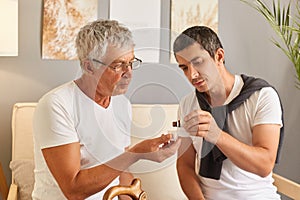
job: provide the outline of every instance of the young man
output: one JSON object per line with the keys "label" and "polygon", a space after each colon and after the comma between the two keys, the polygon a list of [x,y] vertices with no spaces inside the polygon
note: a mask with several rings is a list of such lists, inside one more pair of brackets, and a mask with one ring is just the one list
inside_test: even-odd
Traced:
{"label": "young man", "polygon": [[[195,91],[183,98],[180,103],[179,112],[179,117],[184,128],[191,136],[183,138],[179,151],[180,156],[177,162],[177,169],[182,189],[190,200],[209,199],[213,200],[222,199],[247,199],[251,200],[264,199],[280,199],[273,184],[272,171],[276,158],[283,125],[281,104],[277,92],[264,80],[242,75],[232,75],[225,67],[225,53],[218,36],[210,28],[202,26],[196,26],[187,29],[175,39],[173,50],[178,64],[191,84],[195,87]],[[195,159],[199,161],[195,169]]]}
{"label": "young man", "polygon": [[[135,57],[133,49],[134,45],[131,32],[124,26],[113,20],[98,20],[83,27],[78,34],[76,41],[77,53],[83,72],[82,76],[76,80],[67,83],[49,92],[40,99],[35,112],[33,125],[34,137],[35,173],[35,183],[34,190],[32,195],[33,199],[53,200],[68,199],[102,199],[105,191],[113,185],[129,185],[134,177],[126,169],[131,165],[141,159],[145,159],[157,162],[161,162],[175,153],[180,145],[180,141],[166,146],[163,145],[170,141],[172,135],[163,135],[157,138],[145,140],[129,148],[130,142],[131,108],[130,101],[122,94],[126,92],[132,76],[132,70],[139,67],[141,60]],[[131,199],[123,195],[121,199]]]}

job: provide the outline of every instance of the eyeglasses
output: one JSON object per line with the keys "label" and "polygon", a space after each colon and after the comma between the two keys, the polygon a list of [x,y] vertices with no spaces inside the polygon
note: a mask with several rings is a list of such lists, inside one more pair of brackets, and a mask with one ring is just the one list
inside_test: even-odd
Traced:
{"label": "eyeglasses", "polygon": [[95,59],[92,59],[92,61],[96,62],[108,67],[118,73],[123,72],[124,69],[128,69],[126,68],[129,67],[133,70],[134,70],[140,67],[140,66],[142,62],[142,60],[135,57],[134,60],[128,63],[121,62],[117,63],[115,63],[108,65],[99,60]]}

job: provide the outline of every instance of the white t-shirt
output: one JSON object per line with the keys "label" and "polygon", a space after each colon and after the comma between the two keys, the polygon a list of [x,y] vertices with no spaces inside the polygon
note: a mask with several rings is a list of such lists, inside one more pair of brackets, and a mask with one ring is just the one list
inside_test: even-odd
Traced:
{"label": "white t-shirt", "polygon": [[[201,183],[201,187],[205,197],[208,200],[216,200],[220,199],[225,200],[239,199],[248,200],[280,199],[280,197],[276,192],[276,188],[273,184],[272,172],[266,177],[262,177],[244,170],[235,165],[227,158],[223,163],[220,180],[211,179],[199,176]],[[248,145],[252,145],[252,128],[259,124],[278,124],[282,126],[281,113],[281,108],[279,98],[275,90],[269,86],[253,93],[241,106],[228,115],[228,123],[229,133],[238,140]],[[183,122],[184,117],[193,110],[200,109],[195,92],[192,92],[181,100],[179,110],[179,119]],[[236,74],[233,88],[224,105],[230,103],[240,92],[244,84],[242,78]],[[201,152],[202,138],[198,137],[191,137],[193,141],[193,145],[198,155],[198,160],[201,160]]]}
{"label": "white t-shirt", "polygon": [[[81,169],[85,169],[102,164],[124,152],[125,147],[130,145],[131,106],[125,95],[112,96],[110,104],[106,109],[97,104],[83,93],[73,81],[61,86],[51,91],[42,97],[39,102],[34,115],[33,125],[34,143],[35,167],[35,182],[33,194],[33,199],[51,200],[56,199],[66,199],[48,168],[42,154],[41,149],[77,142],[80,142],[80,152],[81,156],[80,161]],[[114,185],[119,184],[118,176],[107,188],[87,199],[101,199],[106,189]]]}

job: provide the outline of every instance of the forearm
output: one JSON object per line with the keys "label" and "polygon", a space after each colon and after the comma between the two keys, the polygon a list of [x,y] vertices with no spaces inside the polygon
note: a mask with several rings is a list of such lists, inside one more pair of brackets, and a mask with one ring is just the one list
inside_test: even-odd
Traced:
{"label": "forearm", "polygon": [[[133,176],[130,172],[124,172],[120,175],[119,179],[120,181],[120,185],[123,186],[130,186],[132,182],[134,177]],[[120,195],[119,199],[122,200],[131,200],[132,198],[130,196],[126,195]]]}
{"label": "forearm", "polygon": [[133,181],[134,177],[130,172],[124,172],[120,175],[119,179],[120,181],[120,185],[126,186],[131,185],[132,181]]}
{"label": "forearm", "polygon": [[84,199],[104,189],[116,178],[131,165],[139,159],[135,154],[126,152],[112,160],[104,164],[88,169],[80,170],[72,180],[66,181],[66,184],[62,188],[64,193],[68,199]]}
{"label": "forearm", "polygon": [[272,170],[274,166],[275,161],[276,153],[274,154],[268,147],[259,145],[255,146],[255,144],[252,146],[241,142],[236,139],[227,133],[222,132],[218,140],[217,144],[216,144],[221,151],[236,165],[240,168],[244,170],[258,175],[264,177],[268,175]]}
{"label": "forearm", "polygon": [[184,167],[179,167],[178,165],[177,169],[181,187],[183,191],[188,198],[190,200],[204,200],[204,197],[200,186],[200,182],[199,178],[193,169],[188,169]]}
{"label": "forearm", "polygon": [[200,185],[200,180],[198,176],[195,171],[195,160],[197,155],[192,143],[192,140],[189,138],[182,138],[182,144],[178,152],[178,157],[176,166],[179,179],[182,189],[188,198],[190,200],[200,200],[204,199]]}
{"label": "forearm", "polygon": [[65,196],[69,199],[83,199],[100,191],[107,187],[111,182],[123,172],[127,170],[129,166],[141,159],[146,159],[158,162],[162,162],[176,152],[181,142],[180,138],[169,146],[160,148],[161,145],[167,143],[170,139],[172,135],[164,135],[157,138],[145,140],[135,145],[122,154],[104,164],[87,169],[81,169],[81,164],[80,144],[77,142],[54,147],[42,149],[43,155],[48,167],[58,184]]}

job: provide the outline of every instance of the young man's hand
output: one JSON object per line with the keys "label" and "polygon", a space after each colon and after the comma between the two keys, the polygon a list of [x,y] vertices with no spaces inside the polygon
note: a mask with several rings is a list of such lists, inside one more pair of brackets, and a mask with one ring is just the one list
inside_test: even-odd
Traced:
{"label": "young man's hand", "polygon": [[219,128],[213,117],[209,112],[201,110],[194,110],[186,116],[185,115],[184,121],[184,125],[183,125],[185,129],[190,135],[195,136],[203,137],[205,140],[211,143],[216,144],[222,130]]}

